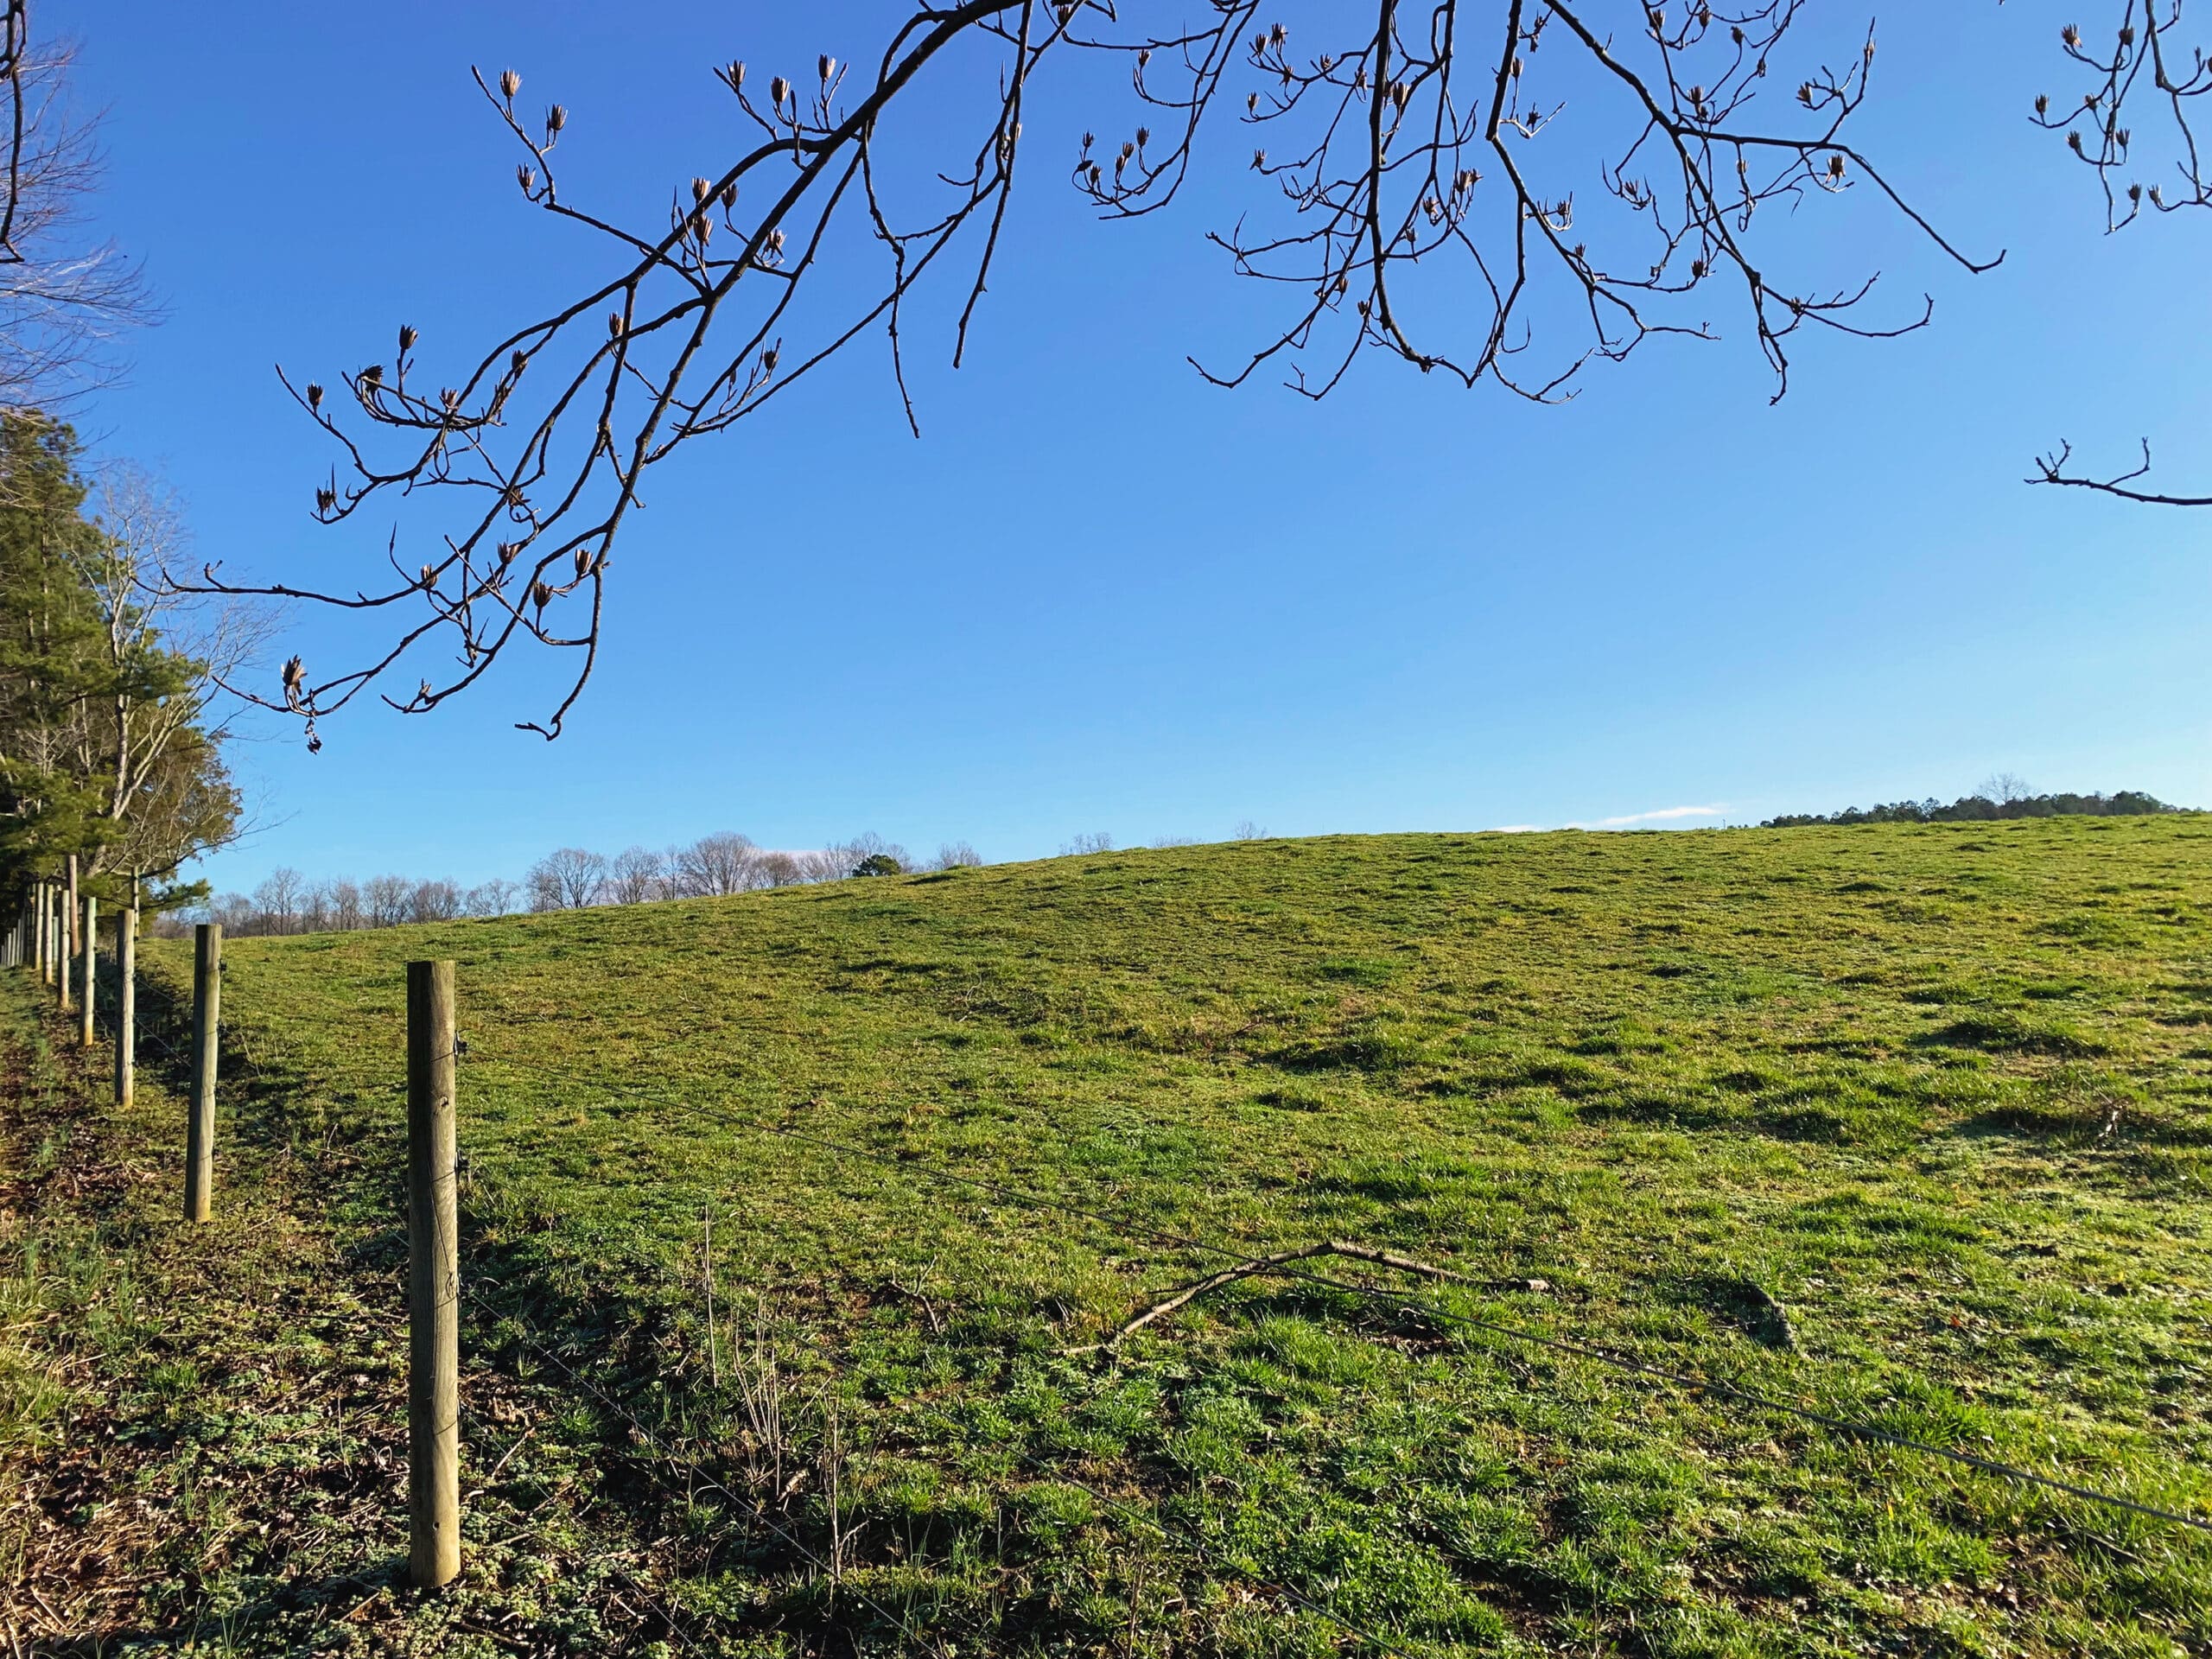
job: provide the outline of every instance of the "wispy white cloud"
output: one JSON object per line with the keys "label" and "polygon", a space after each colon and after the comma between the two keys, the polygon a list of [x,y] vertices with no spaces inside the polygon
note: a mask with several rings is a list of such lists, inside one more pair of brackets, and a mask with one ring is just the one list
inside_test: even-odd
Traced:
{"label": "wispy white cloud", "polygon": [[1566,827],[1589,830],[1619,829],[1643,823],[1675,822],[1690,819],[1721,817],[1727,810],[1726,805],[1679,805],[1634,814],[1611,817],[1591,822],[1572,823]]}
{"label": "wispy white cloud", "polygon": [[1514,824],[1501,826],[1496,826],[1482,832],[1494,834],[1514,834],[1542,833],[1542,827],[1532,824]]}

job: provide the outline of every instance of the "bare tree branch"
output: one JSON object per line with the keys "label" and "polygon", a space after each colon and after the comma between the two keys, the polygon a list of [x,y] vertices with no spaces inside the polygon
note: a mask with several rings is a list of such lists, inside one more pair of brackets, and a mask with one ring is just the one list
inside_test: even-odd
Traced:
{"label": "bare tree branch", "polygon": [[[2145,207],[2160,214],[2212,207],[2212,185],[2194,130],[2195,119],[2212,90],[2212,61],[2202,34],[2184,29],[2185,0],[2118,0],[2103,47],[2071,22],[2061,30],[2061,47],[2068,63],[2086,73],[2087,88],[2072,101],[2037,96],[2031,121],[2044,130],[2065,133],[2068,149],[2094,176],[2103,200],[2108,232],[2120,231],[2138,220]],[[2082,488],[2139,504],[2190,507],[2212,506],[2212,495],[2170,492],[2141,486],[2152,470],[2151,445],[2145,439],[2139,464],[2123,472],[2087,474],[2073,470],[2070,442],[2037,458],[2029,482]],[[2163,153],[2147,185],[2134,157],[2145,148]],[[2139,117],[2152,139],[2148,146],[2138,145],[2133,127]]]}
{"label": "bare tree branch", "polygon": [[[1232,268],[1289,301],[1234,365],[1199,372],[1230,387],[1274,365],[1301,395],[1325,397],[1367,350],[1539,402],[1567,397],[1586,365],[1622,360],[1652,334],[1708,337],[1701,289],[1721,278],[1774,374],[1777,397],[1788,386],[1789,339],[1807,325],[1877,339],[1925,326],[1928,302],[1862,321],[1874,277],[1832,289],[1790,283],[1762,264],[1760,228],[1773,208],[1847,194],[1862,179],[1948,260],[1978,271],[1845,137],[1866,95],[1874,45],[1794,79],[1795,103],[1763,118],[1759,96],[1780,73],[1805,0],[1679,0],[1636,8],[1633,35],[1617,40],[1592,0],[1363,0],[1325,48],[1294,58],[1286,27],[1260,24],[1258,0],[1216,0],[1198,24],[1147,29],[1163,0],[971,0],[913,7],[867,74],[823,54],[806,85],[775,74],[763,93],[741,61],[715,71],[750,137],[719,173],[673,190],[664,228],[640,229],[565,196],[556,174],[567,110],[526,114],[513,71],[477,83],[522,152],[514,177],[525,202],[587,234],[609,258],[605,275],[434,385],[418,362],[415,329],[400,329],[396,358],[322,383],[283,378],[340,461],[315,493],[315,518],[334,525],[435,490],[454,506],[427,557],[385,549],[390,574],[346,587],[236,580],[212,563],[175,582],[200,592],[267,594],[392,617],[387,645],[321,678],[295,658],[278,690],[234,689],[315,726],[372,688],[403,712],[424,713],[477,684],[515,646],[575,652],[576,666],[551,713],[522,728],[555,738],[591,678],[606,624],[610,556],[649,468],[683,445],[751,417],[867,332],[885,330],[902,408],[918,433],[901,328],[909,296],[957,245],[970,249],[950,356],[960,362],[997,259],[1020,152],[1054,61],[1082,55],[1125,66],[1139,119],[1118,145],[1084,135],[1071,174],[1076,191],[1112,220],[1153,214],[1178,197],[1216,112],[1252,129],[1262,200],[1215,242]],[[901,124],[925,77],[995,68],[996,86],[949,161],[943,119]],[[881,282],[842,314],[810,302],[824,264],[849,265],[872,243],[886,265]],[[1574,154],[1549,141],[1554,116],[1573,98],[1618,128],[1617,151]],[[441,659],[411,693],[384,690],[417,656]],[[1577,176],[1597,207],[1577,208]]]}

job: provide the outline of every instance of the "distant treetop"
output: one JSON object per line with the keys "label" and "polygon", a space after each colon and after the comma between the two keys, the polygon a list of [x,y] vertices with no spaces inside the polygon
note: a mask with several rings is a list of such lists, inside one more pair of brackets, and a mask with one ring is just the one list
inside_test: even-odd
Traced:
{"label": "distant treetop", "polygon": [[2123,791],[2109,795],[2062,792],[2034,795],[2006,790],[1966,795],[1946,805],[1935,798],[1844,810],[1830,815],[1795,814],[1765,820],[1761,828],[1892,823],[1975,822],[2070,816],[2104,817],[2163,815],[2192,810],[2167,804],[2143,791]]}

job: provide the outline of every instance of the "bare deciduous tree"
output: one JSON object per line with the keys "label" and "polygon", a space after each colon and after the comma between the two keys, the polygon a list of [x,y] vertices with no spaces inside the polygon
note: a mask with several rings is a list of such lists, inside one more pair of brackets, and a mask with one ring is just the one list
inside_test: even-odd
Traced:
{"label": "bare deciduous tree", "polygon": [[414,885],[401,875],[384,875],[370,879],[363,887],[364,913],[370,926],[381,928],[399,925],[405,920]]}
{"label": "bare deciduous tree", "polygon": [[65,94],[73,55],[66,47],[33,41],[29,0],[0,0],[0,406],[62,405],[111,377],[115,365],[111,345],[122,329],[152,319],[156,312],[139,270],[111,245],[95,242],[85,233],[86,205],[102,169],[93,123],[72,119]]}
{"label": "bare deciduous tree", "polygon": [[277,620],[267,607],[228,597],[180,594],[157,575],[184,551],[190,537],[175,493],[147,470],[125,461],[105,467],[94,492],[96,536],[80,563],[97,609],[114,690],[80,725],[78,741],[81,774],[102,780],[102,813],[113,828],[87,861],[90,872],[115,868],[135,876],[169,873],[187,860],[232,839],[243,828],[234,796],[213,753],[228,735],[236,707],[219,715],[214,706],[220,680],[238,677],[262,661]]}
{"label": "bare deciduous tree", "polygon": [[956,841],[942,844],[930,868],[938,871],[980,867],[984,861],[970,843],[965,841]]}
{"label": "bare deciduous tree", "polygon": [[640,904],[668,896],[667,872],[664,855],[641,846],[633,846],[616,855],[610,865],[607,885],[608,901],[620,905]]}
{"label": "bare deciduous tree", "polygon": [[478,918],[493,918],[511,913],[520,888],[518,883],[504,878],[493,878],[470,889],[467,897],[468,913]]}
{"label": "bare deciduous tree", "polygon": [[606,855],[576,847],[556,849],[532,867],[526,876],[532,910],[543,911],[583,907],[598,903],[605,888],[609,868]]}
{"label": "bare deciduous tree", "polygon": [[676,854],[671,874],[673,887],[684,897],[723,896],[749,891],[759,886],[759,850],[748,837],[733,831],[707,836]]}
{"label": "bare deciduous tree", "polygon": [[[1875,61],[1871,33],[1828,67],[1800,38],[1804,0],[1656,0],[1630,13],[1577,0],[1379,0],[1306,13],[1325,35],[1306,51],[1254,0],[1217,0],[1192,23],[1161,0],[955,0],[912,7],[866,69],[821,54],[810,76],[754,75],[739,60],[715,71],[747,140],[665,203],[588,206],[562,185],[556,156],[571,125],[562,104],[531,114],[513,70],[477,82],[516,145],[520,198],[583,236],[607,261],[559,304],[482,348],[424,364],[412,326],[398,329],[396,355],[323,383],[287,378],[306,415],[329,435],[338,465],[315,491],[315,516],[338,524],[400,499],[450,504],[414,555],[378,530],[378,576],[359,584],[237,583],[207,566],[201,586],[302,596],[395,620],[383,645],[340,671],[312,676],[297,657],[259,701],[315,722],[442,652],[412,690],[383,692],[396,709],[424,713],[478,683],[517,645],[576,653],[556,707],[524,728],[556,737],[593,673],[607,614],[610,553],[652,465],[759,412],[856,338],[880,329],[910,419],[901,321],[916,285],[968,247],[950,354],[956,367],[992,274],[1018,169],[1055,87],[1049,67],[1088,57],[1126,73],[1133,106],[1118,140],[1086,134],[1048,163],[1108,219],[1151,215],[1177,198],[1216,115],[1247,128],[1254,209],[1212,238],[1231,270],[1260,283],[1281,307],[1209,380],[1235,386],[1264,370],[1307,397],[1326,396],[1364,353],[1541,402],[1565,396],[1587,364],[1622,360],[1655,334],[1703,338],[1725,302],[1785,389],[1793,336],[1809,327],[1882,337],[1923,326],[1925,302],[1875,315],[1872,276],[1834,285],[1793,275],[1766,227],[1804,204],[1864,188],[1961,267],[1987,269],[1946,241],[1848,136]],[[813,277],[872,242],[881,277],[847,304]],[[938,79],[988,86],[963,136],[921,88]],[[1576,124],[1554,122],[1572,94]]]}
{"label": "bare deciduous tree", "polygon": [[444,880],[432,880],[417,882],[410,892],[408,906],[409,919],[416,923],[455,920],[467,913],[466,894],[454,881]]}
{"label": "bare deciduous tree", "polygon": [[801,884],[809,879],[806,866],[796,856],[789,852],[776,850],[761,853],[757,861],[755,868],[760,887],[766,888],[776,888]]}
{"label": "bare deciduous tree", "polygon": [[269,931],[286,934],[299,931],[308,887],[305,878],[296,869],[280,866],[257,887],[252,897],[254,904],[268,920]]}
{"label": "bare deciduous tree", "polygon": [[351,880],[340,879],[327,884],[327,907],[331,926],[340,931],[353,931],[362,926],[365,918],[361,892]]}

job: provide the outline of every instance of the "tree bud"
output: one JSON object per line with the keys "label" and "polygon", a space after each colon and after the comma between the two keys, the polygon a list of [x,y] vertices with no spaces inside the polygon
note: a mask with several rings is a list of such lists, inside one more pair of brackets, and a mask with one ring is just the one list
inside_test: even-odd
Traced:
{"label": "tree bud", "polygon": [[398,332],[398,348],[403,353],[413,347],[419,337],[416,330],[410,325],[402,325]]}
{"label": "tree bud", "polygon": [[509,67],[503,72],[499,79],[499,87],[505,99],[511,102],[518,92],[521,85],[521,79],[518,73]]}

